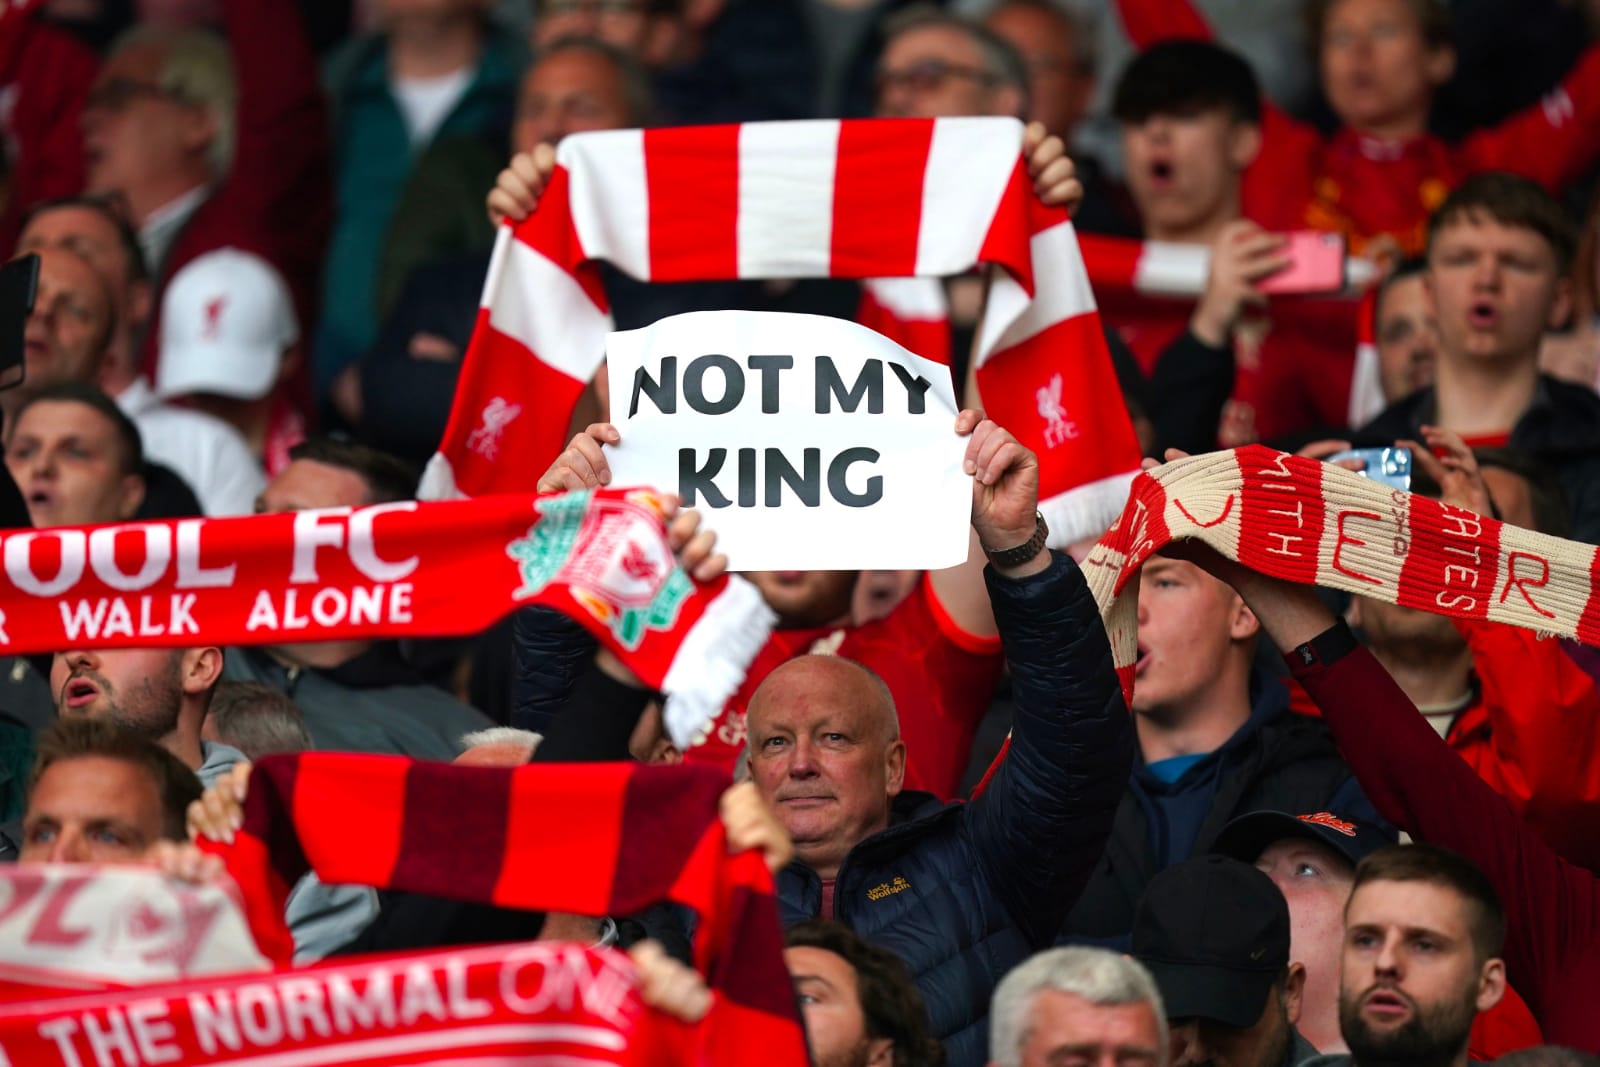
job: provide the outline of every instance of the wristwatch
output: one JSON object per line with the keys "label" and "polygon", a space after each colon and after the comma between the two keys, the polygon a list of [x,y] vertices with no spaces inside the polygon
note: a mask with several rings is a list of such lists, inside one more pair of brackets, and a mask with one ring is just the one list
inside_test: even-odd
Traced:
{"label": "wristwatch", "polygon": [[1049,533],[1048,525],[1041,513],[1036,512],[1036,525],[1032,536],[1022,545],[996,550],[983,545],[984,554],[998,567],[1007,568],[1019,566],[1032,560],[1045,546]]}

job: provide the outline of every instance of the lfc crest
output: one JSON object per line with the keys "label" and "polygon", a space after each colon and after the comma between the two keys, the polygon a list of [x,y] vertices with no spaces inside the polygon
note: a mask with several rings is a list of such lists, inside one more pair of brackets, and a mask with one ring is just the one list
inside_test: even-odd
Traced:
{"label": "lfc crest", "polygon": [[694,590],[692,580],[677,566],[660,522],[664,514],[658,497],[649,491],[634,490],[621,497],[595,497],[591,491],[569,493],[536,503],[541,520],[506,548],[508,556],[518,563],[523,583],[514,595],[519,599],[532,598],[552,583],[566,584],[574,600],[611,631],[625,649],[636,650],[649,630],[665,631],[674,628],[682,605]]}

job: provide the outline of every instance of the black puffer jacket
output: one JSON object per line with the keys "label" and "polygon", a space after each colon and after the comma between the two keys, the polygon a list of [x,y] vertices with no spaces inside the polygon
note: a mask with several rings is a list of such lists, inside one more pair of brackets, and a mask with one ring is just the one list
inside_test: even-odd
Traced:
{"label": "black puffer jacket", "polygon": [[1069,915],[1062,942],[1091,941],[1125,950],[1139,899],[1153,876],[1175,863],[1208,853],[1221,830],[1233,818],[1258,810],[1301,812],[1329,811],[1373,825],[1384,826],[1334,744],[1322,721],[1290,711],[1287,691],[1275,680],[1263,684],[1249,721],[1222,746],[1190,767],[1177,780],[1166,783],[1137,758],[1101,860]]}
{"label": "black puffer jacket", "polygon": [[[1033,952],[1048,945],[1097,862],[1132,763],[1133,727],[1120,693],[1107,637],[1083,576],[1067,557],[1057,554],[1048,570],[1018,581],[987,572],[990,597],[1012,674],[1016,712],[1010,751],[981,794],[968,803],[942,805],[929,794],[906,793],[896,799],[889,828],[857,844],[839,869],[834,896],[835,918],[907,961],[926,1003],[934,1033],[945,1041],[952,1067],[976,1067],[987,1060],[987,1017],[992,989],[1003,975]],[[815,916],[820,909],[821,885],[816,873],[798,862],[779,874],[778,892],[786,926]]]}

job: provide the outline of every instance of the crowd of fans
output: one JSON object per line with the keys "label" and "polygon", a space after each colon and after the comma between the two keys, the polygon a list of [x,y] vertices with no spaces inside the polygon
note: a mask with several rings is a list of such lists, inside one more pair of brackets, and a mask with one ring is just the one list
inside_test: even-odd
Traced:
{"label": "crowd of fans", "polygon": [[[0,392],[8,489],[0,497],[4,528],[348,507],[409,500],[445,429],[498,223],[535,211],[564,136],[592,130],[818,117],[1023,118],[1040,194],[1070,206],[1079,232],[1205,263],[1194,293],[1153,295],[1090,270],[1127,409],[1150,457],[1261,443],[1322,460],[1357,446],[1410,448],[1415,492],[1558,537],[1600,544],[1600,46],[1587,45],[1600,5],[1564,0],[1310,0],[1240,4],[1200,0],[415,0],[38,0],[0,13],[14,39],[0,50],[0,245],[41,257],[21,384]],[[85,650],[0,660],[0,860],[154,864],[188,879],[219,876],[186,843],[232,837],[257,758],[317,748],[502,767],[542,761],[712,762],[740,779],[729,838],[767,851],[812,1054],[818,1065],[1463,1066],[1468,1059],[1589,1065],[1600,1052],[1600,653],[1566,639],[1283,583],[1199,550],[1173,550],[1142,567],[1132,707],[1125,704],[1098,609],[1072,556],[1036,544],[1037,460],[1001,427],[964,413],[975,479],[972,559],[946,572],[752,572],[778,626],[704,745],[680,751],[665,732],[660,698],[564,615],[530,608],[471,638],[276,643],[244,648]],[[307,879],[287,905],[298,959],[543,938],[632,947],[650,1002],[694,1018],[710,994],[687,968],[690,932],[670,906],[612,917],[538,913]],[[644,283],[607,267],[604,288],[620,330],[683,311],[734,308],[854,315],[859,286],[841,279]],[[554,491],[609,481],[602,445],[618,440],[597,382],[539,486]],[[1337,235],[1350,257],[1342,290],[1274,295],[1301,230]],[[965,360],[984,295],[975,275],[945,280],[958,381],[980,408]],[[691,570],[715,556],[703,537],[682,551]]]}

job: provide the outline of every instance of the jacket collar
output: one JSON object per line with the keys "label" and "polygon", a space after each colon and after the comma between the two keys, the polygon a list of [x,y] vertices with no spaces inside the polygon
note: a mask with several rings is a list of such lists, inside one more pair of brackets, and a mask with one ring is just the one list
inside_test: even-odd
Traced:
{"label": "jacket collar", "polygon": [[1282,681],[1259,670],[1252,672],[1251,684],[1252,704],[1249,717],[1223,744],[1194,763],[1175,782],[1167,783],[1148,771],[1142,752],[1136,749],[1133,775],[1141,786],[1159,792],[1182,791],[1178,786],[1205,773],[1202,769],[1211,767],[1218,762],[1231,759],[1238,751],[1253,743],[1266,725],[1290,713],[1288,689]]}

